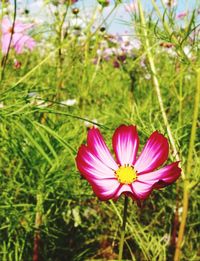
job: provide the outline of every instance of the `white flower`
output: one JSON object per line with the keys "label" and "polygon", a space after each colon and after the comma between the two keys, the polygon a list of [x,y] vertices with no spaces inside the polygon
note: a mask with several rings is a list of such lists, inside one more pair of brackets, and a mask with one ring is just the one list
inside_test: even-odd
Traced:
{"label": "white flower", "polygon": [[29,92],[28,95],[30,98],[37,97],[37,92]]}
{"label": "white flower", "polygon": [[28,93],[28,95],[30,99],[30,104],[36,106],[41,107],[39,108],[43,108],[46,107],[50,105],[51,104],[47,102],[40,97],[37,93],[38,92],[32,92]]}
{"label": "white flower", "polygon": [[188,58],[192,58],[191,47],[187,46],[186,46],[183,48],[184,52]]}
{"label": "white flower", "polygon": [[103,52],[104,56],[108,57],[106,56],[112,56],[113,54],[113,49],[111,48],[107,48],[104,50],[104,54]]}
{"label": "white flower", "polygon": [[170,55],[172,57],[176,57],[177,55],[176,51],[172,48],[168,48],[166,49],[165,47],[164,51]]}
{"label": "white flower", "polygon": [[4,107],[4,106],[3,102],[0,102],[0,109]]}
{"label": "white flower", "polygon": [[100,47],[103,48],[108,48],[108,42],[104,40],[103,39],[100,43]]}
{"label": "white flower", "polygon": [[99,49],[97,49],[97,54],[98,56],[102,56],[103,54],[103,50]]}
{"label": "white flower", "polygon": [[75,99],[67,99],[69,100],[62,101],[61,104],[63,105],[70,106],[74,106],[77,102],[77,100]]}
{"label": "white flower", "polygon": [[37,100],[35,104],[33,104],[39,107],[42,108],[49,106],[49,103],[48,103],[41,99],[42,100]]}

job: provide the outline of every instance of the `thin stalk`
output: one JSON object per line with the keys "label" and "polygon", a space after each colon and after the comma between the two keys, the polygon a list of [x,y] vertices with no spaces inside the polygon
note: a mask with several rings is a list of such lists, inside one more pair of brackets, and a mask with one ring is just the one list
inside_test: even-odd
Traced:
{"label": "thin stalk", "polygon": [[122,226],[121,235],[119,247],[119,253],[118,260],[122,261],[123,255],[124,241],[126,226],[127,216],[128,202],[128,198],[125,194],[124,204],[123,217],[123,222]]}
{"label": "thin stalk", "polygon": [[[176,205],[173,222],[171,236],[171,248],[173,252],[174,253],[176,246],[176,239],[179,228],[179,211],[178,211],[180,203],[180,195],[181,197],[180,188],[180,184],[178,183],[176,183]],[[182,66],[180,69],[180,75],[181,73],[179,84],[179,91],[178,95],[179,103],[179,118],[178,116],[179,133],[180,137],[182,135],[182,131],[183,115],[183,102],[184,98],[183,93],[183,79]]]}
{"label": "thin stalk", "polygon": [[[172,147],[173,153],[173,155],[177,161],[180,161],[180,157],[176,148],[176,144],[170,127],[167,115],[165,111],[164,105],[162,97],[159,83],[156,69],[153,56],[151,52],[150,44],[147,31],[145,17],[144,19],[144,14],[141,2],[138,0],[138,4],[139,8],[140,16],[142,27],[144,38],[145,47],[152,75],[153,83],[157,96],[161,112],[165,126],[166,127],[170,142]],[[184,171],[182,171],[182,177],[184,178],[185,176]]]}
{"label": "thin stalk", "polygon": [[11,34],[9,43],[7,51],[5,56],[3,57],[2,62],[1,80],[1,82],[4,78],[4,74],[6,66],[7,61],[8,59],[11,46],[11,44],[14,32],[15,23],[17,14],[17,0],[14,0],[14,9],[13,20]]}
{"label": "thin stalk", "polygon": [[42,223],[42,207],[43,201],[42,194],[38,193],[36,197],[37,199],[36,209],[35,224],[34,242],[33,251],[33,261],[39,261],[39,250],[41,237],[40,236],[40,227]]}
{"label": "thin stalk", "polygon": [[[183,118],[183,99],[184,101],[183,94],[183,75],[181,70],[181,74],[179,86],[179,124],[180,128],[182,126]],[[181,135],[182,133],[182,127],[181,129]]]}
{"label": "thin stalk", "polygon": [[[197,72],[197,81],[195,97],[194,105],[193,118],[191,132],[189,148],[187,163],[186,168],[186,174],[187,176],[191,174],[192,170],[192,168],[193,158],[192,160],[195,143],[196,133],[197,127],[197,123],[199,110],[200,96],[200,69],[198,69]],[[178,237],[174,259],[174,261],[179,261],[181,256],[181,251],[182,245],[185,229],[187,217],[189,201],[189,182],[187,178],[184,180],[183,205],[183,210],[182,214],[180,227],[179,230]]]}
{"label": "thin stalk", "polygon": [[57,94],[57,98],[59,98],[60,94],[60,90],[63,86],[63,78],[62,74],[63,70],[63,63],[64,59],[62,49],[64,38],[63,25],[65,21],[66,15],[67,17],[68,9],[69,5],[67,5],[65,12],[63,15],[63,16],[60,21],[60,17],[59,19],[59,29],[57,33],[58,35],[58,41],[59,45],[58,54],[58,60],[57,75],[58,81]]}
{"label": "thin stalk", "polygon": [[170,243],[172,251],[173,251],[173,254],[176,246],[176,241],[177,233],[179,226],[179,215],[178,211],[179,205],[178,190],[178,186],[177,184],[176,191],[177,192],[176,199],[176,205],[173,221],[171,235]]}

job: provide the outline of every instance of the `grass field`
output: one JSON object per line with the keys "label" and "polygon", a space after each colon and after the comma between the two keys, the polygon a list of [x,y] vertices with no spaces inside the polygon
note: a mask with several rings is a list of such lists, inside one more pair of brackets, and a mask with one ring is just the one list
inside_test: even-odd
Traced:
{"label": "grass field", "polygon": [[[137,125],[140,141],[140,151],[151,133],[157,130],[169,138],[170,150],[169,163],[181,159],[182,176],[172,185],[160,190],[154,190],[147,199],[139,203],[130,198],[129,202],[123,256],[123,260],[150,261],[180,260],[193,261],[200,260],[199,235],[200,225],[199,221],[200,199],[199,187],[200,147],[200,124],[198,116],[200,93],[200,29],[198,25],[200,5],[179,17],[173,1],[163,1],[162,5],[155,1],[150,1],[151,12],[147,13],[139,0],[137,5],[125,5],[124,1],[116,1],[111,4],[110,12],[124,5],[127,10],[128,24],[131,35],[123,36],[107,34],[107,20],[101,20],[102,10],[109,7],[98,4],[96,14],[88,18],[86,22],[81,20],[78,3],[51,0],[43,3],[43,9],[51,12],[51,20],[35,22],[33,17],[19,8],[16,0],[11,4],[1,0],[1,24],[7,15],[11,22],[11,40],[8,49],[1,53],[0,119],[0,261],[25,260],[44,261],[118,260],[119,245],[123,213],[124,195],[116,201],[102,201],[97,198],[88,182],[82,177],[77,169],[75,160],[79,146],[86,142],[88,130],[93,126],[99,127],[110,149],[113,132],[120,124]],[[33,50],[26,48],[18,54],[14,42],[15,24],[19,19],[25,24],[33,24],[26,33],[35,41]],[[1,34],[2,40],[4,33],[3,28]]]}

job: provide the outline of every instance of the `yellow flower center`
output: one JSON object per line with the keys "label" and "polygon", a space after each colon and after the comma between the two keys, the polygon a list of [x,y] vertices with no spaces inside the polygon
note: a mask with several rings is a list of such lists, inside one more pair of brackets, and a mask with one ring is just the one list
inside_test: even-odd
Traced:
{"label": "yellow flower center", "polygon": [[120,183],[125,184],[130,184],[137,179],[137,173],[133,167],[131,166],[126,165],[124,166],[120,166],[118,170],[115,173],[117,178]]}

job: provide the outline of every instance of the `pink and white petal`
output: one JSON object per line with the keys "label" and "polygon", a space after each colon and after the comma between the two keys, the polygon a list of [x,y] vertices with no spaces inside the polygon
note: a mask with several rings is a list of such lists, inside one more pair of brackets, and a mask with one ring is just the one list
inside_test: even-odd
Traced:
{"label": "pink and white petal", "polygon": [[2,49],[2,53],[5,54],[7,53],[9,47],[11,36],[11,34],[9,33],[5,34],[3,34],[1,39]]}
{"label": "pink and white petal", "polygon": [[120,165],[124,165],[126,164],[133,165],[135,162],[139,144],[139,139],[137,131],[136,126],[130,125],[132,126],[121,125],[121,126],[117,128],[113,136],[112,143],[113,141],[113,148],[115,152],[117,160]]}
{"label": "pink and white petal", "polygon": [[8,33],[10,33],[10,28],[12,28],[12,24],[10,20],[6,17],[4,18],[3,18],[1,26],[2,28],[2,32],[3,34]]}
{"label": "pink and white petal", "polygon": [[104,200],[115,199],[117,193],[120,188],[121,184],[115,179],[104,179],[98,180],[92,179],[94,180],[88,182],[92,185],[92,187],[94,192],[100,200]]}
{"label": "pink and white petal", "polygon": [[150,194],[152,190],[153,189],[151,184],[141,182],[138,180],[134,181],[131,185],[133,194],[135,195],[133,196],[135,199],[142,200],[146,199]]}
{"label": "pink and white petal", "polygon": [[25,24],[19,21],[17,21],[15,22],[14,31],[16,33],[22,33],[26,32],[26,31],[34,26],[34,24]]}
{"label": "pink and white petal", "polygon": [[93,127],[88,131],[87,142],[89,148],[92,153],[101,161],[108,167],[114,170],[116,170],[118,169],[118,165],[117,164],[113,158],[102,136],[99,130],[99,129]]}
{"label": "pink and white petal", "polygon": [[27,41],[25,43],[26,48],[30,50],[31,52],[33,50],[36,45],[36,43],[34,39],[30,37],[29,36],[29,40],[28,38]]}
{"label": "pink and white petal", "polygon": [[12,37],[13,45],[15,49],[15,50],[17,53],[21,53],[24,47],[24,43],[23,43],[25,39],[23,39],[24,35],[21,33],[14,33]]}
{"label": "pink and white petal", "polygon": [[174,182],[180,177],[181,173],[181,168],[178,167],[179,162],[175,162],[158,170],[148,173],[140,175],[138,175],[138,181],[147,183],[155,188],[160,188],[169,185]]}
{"label": "pink and white petal", "polygon": [[142,175],[138,175],[137,180],[138,181],[133,182],[132,187],[133,191],[136,195],[138,199],[144,199],[148,197],[153,189],[156,189],[164,187],[168,185],[169,185],[177,180],[181,173],[181,169],[178,166],[179,162],[176,162],[166,166],[159,170],[145,174]]}
{"label": "pink and white petal", "polygon": [[130,185],[122,184],[120,184],[120,187],[115,195],[114,194],[113,200],[117,200],[123,192],[125,194],[128,195],[133,194],[132,190]]}
{"label": "pink and white petal", "polygon": [[29,40],[30,42],[30,38],[31,40],[32,38],[26,35],[24,35],[20,33],[15,33],[13,36],[13,42],[16,53],[20,54],[21,53],[23,52],[24,48],[24,47],[28,46],[26,45]]}
{"label": "pink and white petal", "polygon": [[93,153],[87,146],[83,145],[79,148],[79,150],[76,159],[76,163],[78,168],[81,173],[88,181],[92,181],[93,179],[97,180],[98,179],[106,179],[104,178],[110,179],[114,178],[115,180],[115,174],[113,170],[106,165],[98,158]]}
{"label": "pink and white petal", "polygon": [[152,134],[149,138],[135,164],[134,167],[138,173],[138,175],[152,171],[160,166],[167,160],[169,151],[169,146],[167,138],[166,138],[161,134],[157,131],[156,131],[152,133]]}

